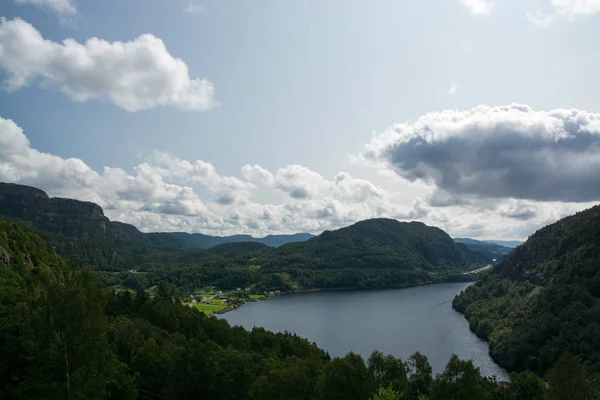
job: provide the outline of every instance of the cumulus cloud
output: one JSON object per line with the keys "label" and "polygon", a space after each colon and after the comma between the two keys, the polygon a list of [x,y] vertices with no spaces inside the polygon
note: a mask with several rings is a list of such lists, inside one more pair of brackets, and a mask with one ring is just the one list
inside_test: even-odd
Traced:
{"label": "cumulus cloud", "polygon": [[460,0],[460,2],[464,7],[468,8],[471,14],[476,15],[485,15],[490,13],[492,8],[492,2],[489,0]]}
{"label": "cumulus cloud", "polygon": [[207,80],[190,78],[188,68],[184,61],[171,55],[162,40],[150,34],[144,34],[131,41],[123,42],[110,42],[97,38],[92,38],[81,44],[73,39],[67,39],[60,43],[44,39],[39,31],[21,19],[7,20],[3,18],[0,24],[0,66],[7,75],[4,85],[6,90],[15,91],[39,81],[42,87],[59,90],[74,100],[82,102],[94,99],[103,98],[122,108],[132,112],[162,106],[170,106],[187,110],[206,110],[215,105],[213,85]]}
{"label": "cumulus cloud", "polygon": [[600,199],[600,115],[580,110],[564,110],[536,111],[525,105],[513,104],[508,106],[496,107],[481,106],[465,111],[445,111],[426,114],[413,123],[399,124],[372,139],[365,154],[367,158],[385,161],[400,176],[410,181],[422,180],[435,186],[438,205],[458,204],[469,198],[484,199],[514,198],[542,201],[587,202]]}
{"label": "cumulus cloud", "polygon": [[[345,226],[360,220],[383,217],[404,220],[418,220],[437,226],[456,236],[472,236],[483,238],[521,239],[548,223],[591,205],[587,203],[542,202],[531,200],[482,198],[477,195],[459,196],[449,191],[450,198],[463,201],[447,201],[443,207],[433,205],[430,199],[417,197],[414,193],[422,193],[423,183],[411,183],[403,178],[385,179],[390,184],[385,189],[369,180],[355,177],[345,171],[326,177],[301,165],[291,165],[271,171],[257,165],[244,165],[240,177],[222,175],[212,164],[202,160],[188,161],[163,152],[150,153],[129,172],[120,168],[106,167],[99,171],[92,170],[83,160],[75,158],[66,159],[36,150],[16,123],[0,117],[0,181],[15,182],[40,187],[52,195],[96,202],[103,207],[109,218],[135,224],[144,231],[182,231],[218,234],[250,233],[258,236],[273,233],[310,232],[316,233]],[[443,193],[432,184],[431,189],[434,193]]]}
{"label": "cumulus cloud", "polygon": [[552,10],[549,12],[539,10],[534,13],[528,13],[527,16],[530,21],[537,26],[546,27],[560,20],[565,20],[571,22],[580,18],[593,15],[600,12],[600,0],[551,0],[551,6]]}
{"label": "cumulus cloud", "polygon": [[264,185],[273,185],[274,181],[274,177],[270,172],[263,168],[259,164],[251,165],[247,164],[242,167],[242,173],[245,178],[249,181]]}
{"label": "cumulus cloud", "polygon": [[[220,174],[213,165],[203,160],[186,161],[164,152],[151,153],[129,173],[120,168],[106,167],[98,173],[77,158],[66,159],[34,149],[20,127],[11,120],[0,118],[0,180],[31,185],[45,189],[50,195],[68,197],[95,202],[102,206],[111,219],[132,223],[146,231],[199,231],[216,234],[253,233],[258,235],[270,233],[307,231],[314,232],[337,228],[366,218],[383,217],[414,219],[426,215],[428,211],[425,203],[417,201],[412,205],[395,204],[389,201],[388,193],[368,180],[355,178],[342,171],[329,180],[304,166],[292,165],[277,169],[274,174],[258,165],[246,165],[241,168],[244,179]],[[275,204],[254,202],[251,197],[259,190],[286,193],[285,200]]]}
{"label": "cumulus cloud", "polygon": [[288,194],[291,198],[298,199],[309,199],[313,197],[327,186],[327,182],[323,176],[303,166],[297,165],[288,165],[287,167],[278,169],[274,177],[274,183],[276,188]]}
{"label": "cumulus cloud", "polygon": [[16,4],[29,4],[34,5],[43,9],[49,10],[56,13],[60,15],[73,15],[77,13],[73,0],[14,0]]}
{"label": "cumulus cloud", "polygon": [[151,158],[153,168],[156,168],[160,176],[167,177],[181,183],[198,184],[203,186],[216,195],[214,200],[222,204],[232,204],[236,202],[242,201],[247,198],[249,191],[255,187],[251,182],[246,182],[234,177],[220,175],[212,164],[201,160],[197,160],[193,163],[186,160],[182,160],[164,152],[155,152]]}

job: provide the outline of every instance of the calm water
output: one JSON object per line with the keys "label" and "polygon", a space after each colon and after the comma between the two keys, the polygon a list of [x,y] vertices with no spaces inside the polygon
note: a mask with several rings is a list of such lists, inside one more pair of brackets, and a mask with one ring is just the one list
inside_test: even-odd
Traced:
{"label": "calm water", "polygon": [[248,329],[258,326],[274,331],[290,331],[314,342],[333,356],[343,356],[351,350],[367,358],[374,349],[405,359],[417,350],[427,355],[435,373],[441,372],[453,353],[464,359],[471,359],[485,376],[495,375],[500,379],[508,379],[506,372],[493,362],[488,353],[487,344],[470,332],[467,322],[461,314],[452,309],[451,302],[455,295],[467,287],[470,283],[451,283],[402,289],[367,291],[323,292],[291,295],[249,304],[221,316],[232,325],[240,325]]}

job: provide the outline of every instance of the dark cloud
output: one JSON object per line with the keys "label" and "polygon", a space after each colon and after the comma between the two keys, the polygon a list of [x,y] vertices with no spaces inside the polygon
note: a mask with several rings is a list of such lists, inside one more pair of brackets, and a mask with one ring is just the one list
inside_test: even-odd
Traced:
{"label": "dark cloud", "polygon": [[432,197],[437,205],[462,204],[461,196],[480,198],[510,198],[552,201],[586,202],[600,199],[600,115],[577,110],[555,110],[548,112],[535,112],[529,106],[512,105],[503,107],[479,107],[466,111],[449,111],[427,114],[412,124],[403,124],[373,140],[367,152],[368,157],[383,159],[390,164],[399,175],[411,181],[422,180],[434,183],[440,192]]}
{"label": "dark cloud", "polygon": [[525,207],[520,206],[516,206],[506,211],[501,213],[502,216],[514,219],[521,220],[529,220],[537,217],[538,213],[534,208],[525,206]]}
{"label": "dark cloud", "polygon": [[298,187],[291,189],[289,192],[290,197],[294,198],[295,199],[306,199],[310,198],[310,194],[308,190],[306,188],[302,187]]}
{"label": "dark cloud", "polygon": [[230,205],[234,203],[235,202],[235,198],[230,194],[221,194],[216,197],[215,198],[215,202],[222,205]]}

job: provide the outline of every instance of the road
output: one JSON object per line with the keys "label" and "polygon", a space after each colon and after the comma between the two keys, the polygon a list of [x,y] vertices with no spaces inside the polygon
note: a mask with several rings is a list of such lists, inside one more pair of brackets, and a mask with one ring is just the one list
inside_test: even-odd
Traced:
{"label": "road", "polygon": [[476,274],[482,271],[484,271],[492,268],[493,266],[494,265],[490,264],[486,266],[478,269],[463,273],[464,275],[471,274]]}

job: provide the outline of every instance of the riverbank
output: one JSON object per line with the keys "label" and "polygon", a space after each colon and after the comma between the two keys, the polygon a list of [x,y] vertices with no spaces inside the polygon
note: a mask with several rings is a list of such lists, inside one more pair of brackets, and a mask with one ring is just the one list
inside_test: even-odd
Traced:
{"label": "riverbank", "polygon": [[435,373],[441,373],[453,353],[464,359],[472,359],[485,376],[495,375],[502,381],[508,380],[507,375],[489,358],[487,344],[471,333],[463,316],[451,309],[450,303],[455,295],[465,289],[470,283],[459,283],[447,283],[406,287],[401,290],[363,290],[315,291],[282,296],[272,301],[262,301],[216,316],[228,321],[230,325],[238,325],[250,330],[258,326],[273,332],[290,332],[314,342],[334,357],[341,357],[352,351],[366,359],[374,349],[406,360],[417,350],[430,358]]}
{"label": "riverbank", "polygon": [[[264,294],[248,294],[241,290],[223,292],[219,291],[215,292],[209,292],[211,297],[199,299],[198,296],[202,296],[203,292],[196,296],[196,302],[184,302],[185,305],[192,306],[208,315],[219,314],[223,314],[239,308],[250,302],[260,301],[282,296],[288,296],[296,294],[330,292],[372,291],[378,291],[409,288],[446,283],[473,282],[473,278],[469,275],[454,275],[452,279],[448,279],[451,275],[425,282],[400,285],[377,287],[345,287],[323,288],[299,288],[291,291],[283,292],[278,291],[264,292]],[[221,297],[215,302],[210,301],[216,295]]]}

